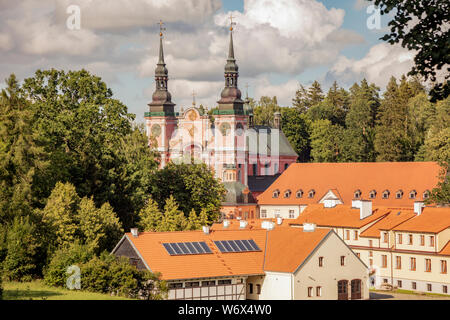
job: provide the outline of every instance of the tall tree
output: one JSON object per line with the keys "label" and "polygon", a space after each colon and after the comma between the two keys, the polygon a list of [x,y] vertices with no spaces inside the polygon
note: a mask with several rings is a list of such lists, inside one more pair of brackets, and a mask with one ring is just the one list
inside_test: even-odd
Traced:
{"label": "tall tree", "polygon": [[309,162],[310,158],[310,131],[309,127],[310,125],[310,121],[306,119],[305,115],[297,111],[297,108],[285,107],[281,109],[282,116],[281,120],[282,124],[282,130],[291,144],[294,149],[299,156],[298,161],[303,162]]}
{"label": "tall tree", "polygon": [[254,124],[259,125],[272,126],[273,122],[274,114],[275,112],[280,111],[280,107],[278,105],[276,96],[271,98],[266,96],[262,96],[258,102],[257,106],[253,109],[254,117]]}
{"label": "tall tree", "polygon": [[333,125],[329,120],[315,120],[311,125],[311,156],[314,162],[338,162],[341,156],[340,154],[341,152],[342,127],[337,125]]}
{"label": "tall tree", "polygon": [[175,199],[172,195],[167,199],[166,199],[164,208],[164,212],[161,224],[159,228],[160,231],[178,231],[185,230],[187,226],[187,222],[183,212],[179,208]]}
{"label": "tall tree", "polygon": [[[388,14],[393,12],[393,18],[387,25],[391,27],[389,33],[380,38],[392,44],[399,43],[407,49],[416,51],[413,67],[409,74],[423,76],[425,80],[430,79],[436,82],[430,93],[433,101],[444,99],[450,95],[450,86],[448,80],[450,76],[450,47],[448,41],[450,37],[450,30],[448,26],[450,22],[450,4],[448,1],[436,0],[417,0],[413,1],[393,0],[369,0],[379,7],[382,14]],[[445,80],[437,82],[437,73],[443,69],[448,69],[443,72],[445,76]]]}
{"label": "tall tree", "polygon": [[308,98],[310,102],[311,106],[313,106],[319,103],[324,100],[325,97],[320,84],[316,79],[312,84],[310,88],[308,90]]}
{"label": "tall tree", "polygon": [[139,220],[137,224],[138,228],[143,231],[158,231],[162,221],[163,216],[158,207],[158,204],[151,198],[149,198],[146,205],[140,210],[139,215]]}
{"label": "tall tree", "polygon": [[311,106],[311,103],[308,96],[308,91],[304,87],[304,86],[300,84],[299,89],[296,91],[295,96],[292,100],[292,105],[296,110],[298,112],[302,114],[302,113],[306,113]]}

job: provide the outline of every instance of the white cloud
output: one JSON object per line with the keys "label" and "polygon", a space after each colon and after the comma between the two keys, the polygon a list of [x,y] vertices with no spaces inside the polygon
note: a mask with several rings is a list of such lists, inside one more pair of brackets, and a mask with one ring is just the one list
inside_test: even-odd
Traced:
{"label": "white cloud", "polygon": [[255,84],[255,97],[266,96],[272,97],[275,96],[277,97],[277,101],[280,106],[288,106],[292,105],[292,98],[294,97],[296,90],[298,90],[300,84],[298,80],[292,79],[286,82],[279,84],[271,84],[269,79],[266,77],[260,77]]}
{"label": "white cloud", "polygon": [[13,45],[13,42],[11,38],[8,34],[0,34],[0,51],[6,51],[12,49]]}

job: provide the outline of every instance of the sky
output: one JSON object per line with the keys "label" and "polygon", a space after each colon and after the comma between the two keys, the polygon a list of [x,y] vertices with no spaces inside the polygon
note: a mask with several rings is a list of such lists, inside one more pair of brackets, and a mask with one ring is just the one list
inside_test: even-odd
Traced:
{"label": "sky", "polygon": [[[136,117],[136,122],[142,122],[155,88],[154,73],[158,57],[160,19],[165,22],[164,43],[165,62],[169,71],[169,89],[177,110],[191,106],[194,92],[197,105],[202,104],[210,108],[215,106],[224,85],[224,68],[228,52],[229,34],[229,17],[231,13],[236,23],[233,34],[235,54],[239,68],[239,86],[245,97],[248,84],[248,96],[258,99],[262,96],[276,96],[280,105],[289,106],[300,84],[308,88],[314,80],[319,81],[326,92],[334,81],[346,89],[364,78],[384,89],[391,76],[400,77],[412,68],[414,53],[397,45],[393,46],[379,39],[386,33],[389,16],[380,16],[378,26],[376,12],[366,10],[370,4],[365,0],[98,0],[0,0],[0,80],[6,79],[13,72],[21,79],[33,76],[35,71],[53,68],[67,70],[86,69],[102,78],[112,90],[115,98],[121,100]],[[76,5],[80,10],[80,29],[68,27],[67,21],[74,22],[70,5]]]}

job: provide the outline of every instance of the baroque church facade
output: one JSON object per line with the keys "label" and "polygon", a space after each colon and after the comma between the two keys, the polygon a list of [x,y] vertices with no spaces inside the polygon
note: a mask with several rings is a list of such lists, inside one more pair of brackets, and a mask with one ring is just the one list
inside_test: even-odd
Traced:
{"label": "baroque church facade", "polygon": [[263,192],[289,165],[297,160],[297,156],[281,129],[281,113],[274,113],[274,123],[272,127],[253,125],[253,111],[248,102],[243,100],[238,85],[239,72],[234,53],[233,36],[233,27],[230,31],[229,50],[224,72],[225,82],[217,108],[208,113],[194,105],[177,113],[168,88],[168,70],[164,61],[163,36],[161,31],[160,36],[159,59],[155,72],[156,89],[149,104],[149,110],[145,115],[149,144],[159,152],[161,157],[160,166],[164,167],[168,162],[180,163],[203,162],[213,170],[215,177],[221,179],[228,191],[223,206],[222,213],[226,216],[248,218],[258,218],[256,196]]}

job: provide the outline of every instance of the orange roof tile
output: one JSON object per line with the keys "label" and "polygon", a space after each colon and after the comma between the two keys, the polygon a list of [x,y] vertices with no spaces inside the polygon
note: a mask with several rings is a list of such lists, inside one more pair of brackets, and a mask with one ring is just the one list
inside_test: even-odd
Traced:
{"label": "orange roof tile", "polygon": [[[283,219],[281,225],[277,225],[277,220],[273,218],[272,219],[268,218],[269,219],[250,219],[246,220],[248,223],[244,230],[253,230],[262,229],[261,225],[263,221],[270,221],[275,223],[275,227],[288,227],[290,222],[294,221],[294,219]],[[240,221],[242,220],[234,219],[225,219],[229,221],[229,225],[228,227],[224,227],[223,222],[221,223],[215,223],[211,226],[211,230],[242,230],[240,227]]]}
{"label": "orange roof tile", "polygon": [[[413,206],[414,201],[420,201],[424,192],[433,188],[438,184],[440,167],[436,162],[378,162],[376,163],[293,163],[284,171],[280,177],[257,198],[259,204],[265,204],[296,205],[317,203],[323,195],[332,189],[337,189],[344,204],[350,204],[356,190],[361,190],[363,199],[369,199],[369,194],[373,189],[377,192],[376,197],[373,201],[373,205],[402,207]],[[388,199],[382,199],[381,195],[384,190],[390,190],[390,195]],[[409,193],[412,189],[418,193],[416,199],[409,199]],[[284,198],[283,194],[286,189],[291,189],[292,193],[289,198]],[[404,196],[400,199],[396,199],[395,194],[398,190],[402,190]],[[303,198],[296,198],[296,193],[300,188],[304,193]],[[278,198],[273,198],[272,194],[277,188],[281,193]],[[315,189],[315,194],[314,198],[308,198],[308,191]]]}
{"label": "orange roof tile", "polygon": [[380,238],[380,230],[390,230],[395,227],[404,222],[416,216],[413,209],[401,209],[389,208],[390,212],[389,214],[371,226],[359,235],[362,237],[369,237]]}
{"label": "orange roof tile", "polygon": [[450,208],[446,207],[425,207],[420,215],[413,217],[415,218],[410,219],[394,228],[393,230],[398,231],[423,232],[438,233],[450,227]]}
{"label": "orange roof tile", "polygon": [[316,224],[317,226],[332,227],[360,228],[388,214],[389,210],[383,207],[373,207],[373,214],[361,220],[360,217],[360,210],[347,205],[338,205],[332,208],[324,208],[323,204],[310,204],[297,218],[288,223],[291,225],[301,225],[306,222]]}
{"label": "orange roof tile", "polygon": [[303,232],[302,228],[276,228],[268,232],[267,237],[266,260],[265,258],[264,270],[269,271],[286,272],[293,273],[305,260],[328,234],[332,230],[328,229],[317,229],[313,232]]}
{"label": "orange roof tile", "polygon": [[441,255],[443,255],[450,256],[450,240],[449,240],[442,250],[438,253]]}
{"label": "orange roof tile", "polygon": [[[166,280],[202,278],[209,277],[245,275],[264,274],[263,269],[264,253],[267,230],[228,230],[226,231],[212,231],[208,234],[198,231],[172,232],[146,232],[140,233],[138,237],[134,237],[129,233],[126,234],[128,238],[132,242],[148,265],[153,272],[161,272],[162,279]],[[192,241],[205,241],[214,253],[210,254],[170,256],[161,243],[171,242],[190,242]],[[219,240],[238,240],[240,239],[253,239],[262,251],[258,252],[226,253],[221,253],[212,241]]]}

